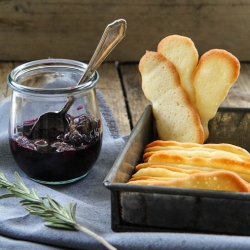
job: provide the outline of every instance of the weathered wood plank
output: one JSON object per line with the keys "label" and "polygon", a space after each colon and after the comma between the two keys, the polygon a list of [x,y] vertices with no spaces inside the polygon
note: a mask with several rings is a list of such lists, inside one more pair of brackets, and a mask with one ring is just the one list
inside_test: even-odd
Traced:
{"label": "weathered wood plank", "polygon": [[250,61],[249,41],[250,31],[248,25],[250,21],[250,2],[246,0],[225,0],[221,1],[215,0],[192,0],[188,1],[178,0],[161,0],[157,1],[151,0],[138,1],[130,0],[121,0],[117,1],[109,0],[98,1],[94,0],[25,0],[21,1],[10,0],[8,1],[0,1],[0,60],[22,60],[26,61],[51,57],[75,59],[88,62],[92,55],[106,25],[116,19],[123,18],[127,20],[128,26],[126,37],[106,60],[113,61],[138,61],[146,50],[156,50],[157,43],[164,37],[171,34],[185,35],[192,38],[201,54],[212,48],[223,48],[233,53],[242,61]]}
{"label": "weathered wood plank", "polygon": [[8,86],[6,80],[7,76],[12,69],[13,69],[14,65],[12,62],[1,62],[0,65],[0,103],[4,101],[6,97],[10,96],[12,92]]}
{"label": "weathered wood plank", "polygon": [[131,131],[126,108],[122,87],[116,67],[114,63],[103,63],[98,70],[98,71],[100,75],[100,79],[97,85],[97,89],[102,93],[116,120],[120,130],[121,135],[126,135],[130,133]]}
{"label": "weathered wood plank", "polygon": [[126,95],[128,110],[130,116],[132,127],[136,124],[145,108],[150,102],[146,99],[142,91],[141,86],[141,76],[138,69],[138,64],[120,64],[120,69],[122,77],[122,81],[124,85],[124,88]]}
{"label": "weathered wood plank", "polygon": [[226,98],[222,104],[221,105],[221,106],[230,107],[250,107],[250,64],[245,63],[241,63],[241,68],[240,75],[238,79],[231,88]]}

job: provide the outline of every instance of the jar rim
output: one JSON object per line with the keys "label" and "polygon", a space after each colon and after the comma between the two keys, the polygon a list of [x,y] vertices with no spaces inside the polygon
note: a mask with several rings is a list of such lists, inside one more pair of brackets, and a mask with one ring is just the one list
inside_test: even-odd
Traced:
{"label": "jar rim", "polygon": [[99,79],[99,73],[96,71],[94,71],[90,79],[86,83],[75,86],[71,86],[62,88],[52,88],[46,89],[27,86],[20,84],[16,81],[17,77],[24,73],[37,69],[46,68],[51,68],[55,67],[76,69],[83,72],[87,69],[87,64],[83,63],[79,61],[67,59],[54,59],[48,58],[50,59],[44,59],[31,61],[20,65],[15,68],[8,74],[7,79],[7,83],[13,91],[22,92],[37,94],[73,94],[77,92],[91,89],[95,87]]}

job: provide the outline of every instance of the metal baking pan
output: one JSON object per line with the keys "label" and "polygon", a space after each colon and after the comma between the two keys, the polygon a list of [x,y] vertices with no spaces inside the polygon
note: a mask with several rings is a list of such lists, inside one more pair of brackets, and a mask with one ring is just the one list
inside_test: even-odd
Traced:
{"label": "metal baking pan", "polygon": [[[250,235],[250,194],[246,193],[241,193],[177,188],[165,187],[158,187],[138,185],[127,185],[126,183],[134,172],[134,168],[138,163],[142,162],[142,155],[146,145],[157,138],[156,130],[154,124],[151,104],[145,110],[137,124],[134,128],[127,142],[104,181],[104,186],[111,191],[111,224],[112,230],[117,232],[130,231],[167,231],[190,232],[198,232],[222,234],[245,235]],[[250,109],[240,108],[220,108],[217,113],[216,117],[210,121],[209,126],[210,135],[207,141],[218,143],[222,142],[229,143],[240,146],[250,151]]]}

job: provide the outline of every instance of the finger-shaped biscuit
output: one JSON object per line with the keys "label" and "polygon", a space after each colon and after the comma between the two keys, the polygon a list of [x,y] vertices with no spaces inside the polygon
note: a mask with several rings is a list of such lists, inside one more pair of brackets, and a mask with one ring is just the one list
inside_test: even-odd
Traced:
{"label": "finger-shaped biscuit", "polygon": [[180,78],[175,66],[162,55],[156,52],[147,52],[141,59],[139,63],[139,68],[142,78],[142,89],[146,97],[152,104],[152,108],[159,138],[163,140],[174,140],[182,142],[189,142],[204,143],[204,133],[198,112],[192,105],[188,96],[184,89],[181,86]]}
{"label": "finger-shaped biscuit", "polygon": [[240,64],[237,58],[230,53],[224,50],[216,49],[212,49],[202,55],[200,59],[197,67],[194,72],[193,83],[196,95],[196,107],[198,110],[204,130],[205,134],[205,138],[206,140],[209,134],[208,127],[208,121],[213,118],[216,114],[218,108],[227,95],[229,90],[232,85],[237,79],[239,75],[240,69]]}
{"label": "finger-shaped biscuit", "polygon": [[133,177],[128,181],[132,182],[130,181],[150,180],[154,180],[165,181],[169,181],[177,178],[173,177],[167,177],[151,176],[139,176],[137,177]]}
{"label": "finger-shaped biscuit", "polygon": [[176,172],[167,169],[161,168],[153,168],[149,167],[147,168],[143,168],[139,170],[134,174],[132,175],[133,179],[135,177],[143,176],[160,177],[180,178],[190,175],[186,173]]}
{"label": "finger-shaped biscuit", "polygon": [[156,140],[146,145],[145,150],[145,152],[154,151],[164,150],[165,147],[167,149],[172,147],[172,149],[177,148],[181,149],[181,148],[185,149],[194,148],[200,147],[198,148],[208,148],[216,150],[221,150],[248,157],[250,157],[250,153],[246,150],[241,147],[234,145],[226,143],[216,143],[218,144],[212,143],[203,144],[193,143],[181,143],[176,141],[172,141],[168,140],[169,141],[158,140]]}
{"label": "finger-shaped biscuit", "polygon": [[248,184],[236,174],[231,172],[225,171],[213,171],[215,172],[200,173],[194,174],[184,178],[175,179],[170,181],[152,181],[147,185],[160,186],[178,187],[183,188],[192,188],[212,190],[222,191],[243,192],[249,192],[249,184]]}
{"label": "finger-shaped biscuit", "polygon": [[162,165],[156,164],[144,163],[140,163],[142,164],[138,164],[135,169],[137,171],[141,169],[149,167],[152,168],[163,168],[171,171],[183,173],[188,174],[200,173],[201,172],[207,171],[207,170],[191,168],[193,167],[191,165],[190,168],[184,168],[178,165],[178,164],[170,166],[171,165]]}
{"label": "finger-shaped biscuit", "polygon": [[[145,167],[151,166],[153,169],[155,165],[156,166],[160,168],[166,168],[170,170],[175,171],[176,171],[176,173],[178,168],[180,172],[181,170],[181,168],[184,173],[190,174],[204,172],[211,172],[221,170],[226,170],[222,167],[220,167],[216,168],[204,166],[196,165],[181,164],[175,163],[167,163],[163,161],[162,162],[152,163],[146,163],[138,164],[135,169],[139,168],[139,169],[143,167],[144,164],[148,164]],[[243,179],[249,183],[250,183],[250,174],[248,173],[244,173],[238,172],[237,174]]]}
{"label": "finger-shaped biscuit", "polygon": [[184,36],[176,35],[172,35],[166,37],[159,42],[157,51],[166,57],[170,61],[174,64],[180,76],[181,80],[181,84],[187,93],[190,99],[193,106],[195,107],[195,94],[194,87],[192,81],[193,74],[196,67],[198,63],[198,52],[193,42],[190,38]]}
{"label": "finger-shaped biscuit", "polygon": [[250,162],[246,162],[246,161],[227,158],[210,158],[200,157],[194,156],[190,157],[173,154],[169,154],[165,151],[159,151],[150,156],[148,160],[148,163],[155,164],[163,163],[168,164],[174,163],[175,164],[179,164],[192,166],[196,166],[202,169],[202,168],[206,167],[216,169],[222,169],[232,171],[238,174],[244,174],[249,176],[250,174]]}
{"label": "finger-shaped biscuit", "polygon": [[181,149],[171,150],[173,149],[166,150],[162,150],[153,152],[153,151],[145,153],[143,156],[144,161],[147,162],[150,157],[155,153],[158,152],[165,153],[171,155],[177,155],[185,157],[195,157],[219,159],[221,158],[238,161],[245,161],[250,163],[250,157],[239,155],[229,152],[221,150],[217,150],[202,148],[198,148],[191,150],[192,149],[187,150],[185,149]]}

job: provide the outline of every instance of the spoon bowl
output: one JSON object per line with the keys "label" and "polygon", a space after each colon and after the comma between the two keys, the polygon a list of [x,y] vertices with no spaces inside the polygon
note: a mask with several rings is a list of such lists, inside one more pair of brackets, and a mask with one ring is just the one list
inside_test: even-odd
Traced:
{"label": "spoon bowl", "polygon": [[59,111],[49,112],[45,113],[39,117],[39,118],[35,123],[31,129],[31,131],[29,134],[28,138],[34,140],[40,138],[46,138],[48,135],[48,130],[50,134],[54,134],[53,136],[49,134],[49,137],[56,137],[56,134],[59,134],[63,132],[66,133],[69,131],[70,125],[70,121],[67,115],[66,114],[69,109],[72,105],[74,101],[73,97],[72,99],[68,101],[64,107]]}

